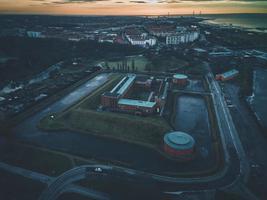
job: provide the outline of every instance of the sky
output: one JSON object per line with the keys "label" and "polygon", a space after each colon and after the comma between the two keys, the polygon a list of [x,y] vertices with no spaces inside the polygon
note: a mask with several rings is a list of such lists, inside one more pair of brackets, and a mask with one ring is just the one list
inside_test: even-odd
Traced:
{"label": "sky", "polygon": [[71,15],[162,15],[189,14],[202,12],[200,13],[204,14],[231,13],[267,13],[267,0],[0,0],[0,13],[34,14],[48,14]]}

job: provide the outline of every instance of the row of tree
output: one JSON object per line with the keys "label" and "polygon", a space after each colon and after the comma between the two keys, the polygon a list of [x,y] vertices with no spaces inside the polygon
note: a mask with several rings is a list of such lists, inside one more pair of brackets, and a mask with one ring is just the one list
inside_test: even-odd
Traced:
{"label": "row of tree", "polygon": [[[120,64],[119,62],[118,62],[116,67],[113,66],[112,69],[114,71],[130,72],[134,72],[138,71],[138,69],[135,65],[135,61],[133,58],[131,61],[131,65],[129,65],[127,59],[123,59]],[[111,69],[107,61],[105,64],[105,66],[107,69]]]}
{"label": "row of tree", "polygon": [[[85,41],[75,42],[57,39],[50,39],[46,38],[40,39],[34,38],[12,37],[0,37],[0,56],[5,57],[11,57],[16,59],[0,64],[0,84],[6,81],[15,80],[20,80],[33,75],[39,73],[45,69],[58,62],[70,59],[82,57],[87,58],[94,60],[106,58],[119,57],[123,57],[134,54],[137,54],[144,51],[140,48],[128,45],[113,44],[103,43],[99,43],[95,41]],[[125,69],[125,64],[121,68]]]}

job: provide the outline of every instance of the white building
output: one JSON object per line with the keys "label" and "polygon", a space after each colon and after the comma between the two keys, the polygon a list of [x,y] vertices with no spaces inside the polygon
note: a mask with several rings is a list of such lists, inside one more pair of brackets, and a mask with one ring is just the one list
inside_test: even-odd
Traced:
{"label": "white building", "polygon": [[166,37],[166,44],[169,45],[175,45],[187,43],[192,42],[199,38],[199,32],[197,31],[186,31],[188,32],[177,33],[170,35]]}
{"label": "white building", "polygon": [[134,45],[142,46],[143,47],[152,46],[156,45],[157,39],[154,37],[150,36],[146,36],[126,35],[126,37],[131,44]]}

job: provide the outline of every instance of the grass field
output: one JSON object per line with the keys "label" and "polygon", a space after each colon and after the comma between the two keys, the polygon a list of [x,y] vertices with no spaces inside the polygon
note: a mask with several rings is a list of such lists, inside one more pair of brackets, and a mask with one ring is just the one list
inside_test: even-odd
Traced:
{"label": "grass field", "polygon": [[10,144],[8,148],[5,151],[5,149],[0,152],[0,158],[2,162],[5,162],[11,165],[12,165],[34,171],[52,176],[55,176],[59,175],[67,170],[71,169],[73,166],[71,161],[69,157],[54,153],[54,152],[50,151],[46,151],[41,149],[19,144]]}
{"label": "grass field", "polygon": [[41,192],[48,186],[44,184],[37,181],[32,180],[19,175],[2,170],[0,170],[0,178],[1,176],[0,183],[0,187],[2,188],[0,191],[0,196],[1,200],[14,200],[18,199],[21,200],[34,200],[38,199],[41,193]]}
{"label": "grass field", "polygon": [[100,104],[101,93],[109,90],[114,87],[121,77],[121,75],[112,76],[111,80],[99,88],[97,90],[74,106],[63,112],[56,114],[54,119],[52,119],[48,116],[40,121],[39,127],[48,130],[58,130],[63,129],[70,130],[74,130],[105,137],[113,138],[134,143],[136,143],[153,147],[160,145],[164,134],[171,129],[167,122],[162,118],[158,116],[150,116],[144,117],[127,114],[118,113],[102,111],[97,111],[97,108]]}

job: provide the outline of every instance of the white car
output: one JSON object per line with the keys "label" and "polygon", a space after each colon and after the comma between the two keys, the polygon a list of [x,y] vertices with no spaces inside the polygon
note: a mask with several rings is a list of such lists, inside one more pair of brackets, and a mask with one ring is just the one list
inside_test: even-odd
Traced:
{"label": "white car", "polygon": [[96,172],[102,172],[102,169],[98,167],[93,170]]}

